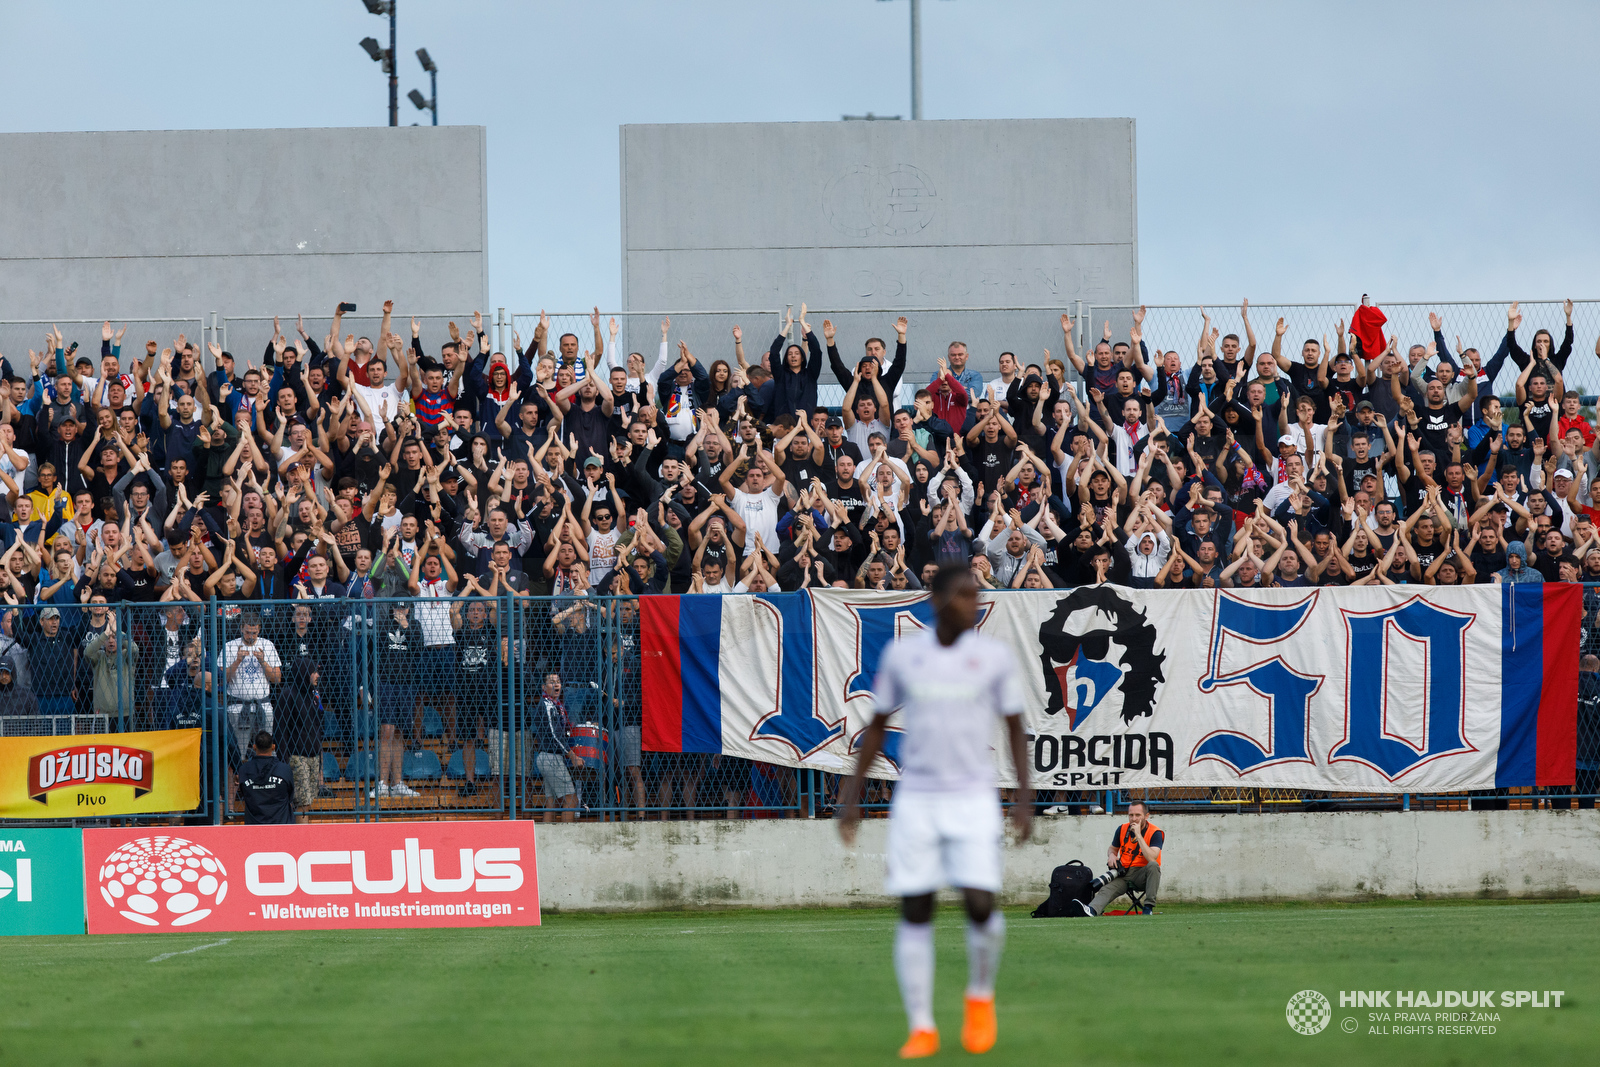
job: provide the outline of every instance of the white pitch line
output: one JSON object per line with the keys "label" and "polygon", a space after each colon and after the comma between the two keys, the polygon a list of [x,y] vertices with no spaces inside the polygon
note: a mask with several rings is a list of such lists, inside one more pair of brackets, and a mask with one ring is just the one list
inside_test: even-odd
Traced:
{"label": "white pitch line", "polygon": [[147,962],[152,963],[159,962],[175,956],[193,953],[206,949],[223,945],[230,943],[232,939],[224,939],[217,942],[196,946],[188,949],[166,953],[154,957]]}

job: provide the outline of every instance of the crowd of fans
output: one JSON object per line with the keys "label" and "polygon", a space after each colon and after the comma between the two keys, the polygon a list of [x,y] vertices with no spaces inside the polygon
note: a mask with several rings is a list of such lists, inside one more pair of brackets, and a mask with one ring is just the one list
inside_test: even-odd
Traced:
{"label": "crowd of fans", "polygon": [[[959,340],[931,339],[938,370],[925,381],[907,379],[909,319],[892,322],[893,338],[840,338],[826,319],[815,333],[804,306],[752,361],[737,326],[724,353],[691,352],[663,319],[654,356],[617,348],[618,323],[591,315],[592,337],[550,336],[544,315],[529,344],[493,352],[480,315],[432,339],[385,307],[377,338],[343,336],[337,310],[325,335],[275,333],[259,361],[180,338],[125,355],[122,331],[104,324],[98,362],[54,331],[26,367],[1,360],[0,411],[0,713],[114,712],[135,692],[145,724],[182,724],[215,672],[226,676],[231,730],[243,755],[258,730],[273,730],[284,757],[312,759],[321,733],[273,725],[274,706],[319,706],[328,691],[373,692],[384,789],[402,789],[398,735],[426,698],[450,708],[460,738],[487,738],[493,693],[518,650],[487,640],[497,606],[429,603],[444,597],[554,598],[527,604],[543,699],[563,712],[560,686],[594,676],[604,655],[591,636],[604,594],[763,592],[832,586],[916,590],[941,563],[967,563],[983,587],[1039,589],[1105,582],[1152,588],[1600,581],[1600,455],[1594,428],[1563,376],[1574,346],[1570,301],[1561,338],[1540,327],[1523,343],[1516,303],[1491,355],[1447,341],[1436,314],[1431,342],[1378,344],[1353,322],[1286,354],[1281,318],[1262,350],[1244,303],[1244,339],[1200,321],[1191,351],[1150,347],[1139,308],[1126,341],[1105,328],[1090,352],[1077,352],[1073,319],[1062,314],[1062,357],[1030,362],[1004,351],[984,374]],[[380,653],[362,686],[349,685],[350,610],[321,600],[411,598],[377,620]],[[227,644],[221,664],[202,662],[202,605],[216,599]],[[548,706],[541,753],[582,766]],[[112,603],[150,604],[133,633],[117,634]],[[1489,387],[1507,360],[1518,369],[1513,411]],[[642,806],[635,708],[621,738]],[[817,404],[824,372],[846,389],[841,411]],[[676,784],[692,796],[692,766]]]}

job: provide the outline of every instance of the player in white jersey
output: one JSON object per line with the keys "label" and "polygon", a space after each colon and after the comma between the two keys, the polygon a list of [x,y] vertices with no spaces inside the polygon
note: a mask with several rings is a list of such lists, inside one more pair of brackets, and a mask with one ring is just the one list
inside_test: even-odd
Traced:
{"label": "player in white jersey", "polygon": [[987,1052],[996,1041],[995,977],[1004,937],[1004,916],[994,905],[1001,883],[1002,820],[991,743],[995,720],[1003,718],[1019,783],[1012,812],[1018,839],[1025,842],[1031,827],[1032,795],[1027,776],[1022,693],[1017,665],[1008,646],[976,632],[978,586],[966,567],[942,567],[931,583],[936,629],[897,641],[883,657],[875,685],[876,712],[862,739],[858,769],[845,785],[841,836],[851,845],[861,817],[858,801],[866,774],[883,747],[890,714],[901,711],[900,778],[891,803],[886,891],[902,898],[902,919],[896,933],[895,965],[911,1033],[900,1054],[903,1059],[936,1054],[940,1045],[932,1011],[934,958],[932,918],[936,891],[946,885],[962,889],[969,920],[966,937],[969,965],[962,1043],[969,1052]]}

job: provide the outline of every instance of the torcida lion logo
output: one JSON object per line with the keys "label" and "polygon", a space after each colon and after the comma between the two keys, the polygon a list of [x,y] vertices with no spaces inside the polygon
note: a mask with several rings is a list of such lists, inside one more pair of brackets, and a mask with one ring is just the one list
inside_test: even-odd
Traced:
{"label": "torcida lion logo", "polygon": [[185,927],[205,919],[225,898],[228,891],[227,872],[219,857],[204,847],[180,837],[152,836],[137,838],[118,847],[106,857],[98,871],[98,888],[106,904],[130,921],[149,927]]}
{"label": "torcida lion logo", "polygon": [[1142,611],[1110,585],[1080,587],[1059,601],[1053,613],[1040,626],[1041,663],[1049,698],[1046,715],[1066,713],[1069,729],[1074,730],[1101,705],[1120,712],[1124,724],[1153,715],[1159,689],[1164,683],[1165,653],[1157,649],[1158,633]]}

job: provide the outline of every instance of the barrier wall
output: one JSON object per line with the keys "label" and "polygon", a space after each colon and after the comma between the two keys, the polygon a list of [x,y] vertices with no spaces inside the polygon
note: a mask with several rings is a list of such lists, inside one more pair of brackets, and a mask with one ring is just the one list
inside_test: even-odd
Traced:
{"label": "barrier wall", "polygon": [[[1155,820],[1167,833],[1161,897],[1164,901],[1335,900],[1371,898],[1568,896],[1600,892],[1600,812],[1586,810],[1232,815],[1169,815]],[[867,906],[891,903],[882,891],[888,821],[864,822],[854,848],[844,847],[832,820],[765,821],[563,824],[539,826],[539,897],[543,910],[632,910],[733,907]],[[1044,899],[1052,867],[1076,857],[1099,871],[1120,815],[1038,819],[1033,841],[1006,851],[1005,900],[1030,905]]]}

